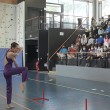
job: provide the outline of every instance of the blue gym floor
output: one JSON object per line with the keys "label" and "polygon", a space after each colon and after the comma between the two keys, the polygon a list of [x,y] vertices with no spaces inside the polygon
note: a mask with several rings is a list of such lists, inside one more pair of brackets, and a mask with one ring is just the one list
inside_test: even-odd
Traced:
{"label": "blue gym floor", "polygon": [[[36,76],[36,73],[34,72],[29,72],[28,75],[28,80],[26,83],[26,88],[24,94],[21,93],[19,85],[20,85],[21,80],[21,76],[15,75],[17,76],[13,76],[13,89],[12,102],[15,107],[17,107],[12,110],[85,110],[85,100],[87,97],[88,101],[88,110],[110,110],[110,84],[106,83],[96,82],[70,78],[58,76],[50,74],[40,73]],[[6,93],[5,87],[6,89],[5,80],[2,73],[0,73],[0,110],[6,110],[6,97],[5,93]],[[43,87],[45,91],[45,97],[49,99],[49,101],[34,101],[33,98],[41,97],[42,95],[42,91]]]}

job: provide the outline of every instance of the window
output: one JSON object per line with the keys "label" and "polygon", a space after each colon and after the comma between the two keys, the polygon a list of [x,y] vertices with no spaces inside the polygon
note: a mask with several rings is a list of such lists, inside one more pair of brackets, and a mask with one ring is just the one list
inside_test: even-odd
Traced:
{"label": "window", "polygon": [[61,5],[53,4],[51,4],[47,3],[46,6],[46,11],[55,12],[61,12]]}
{"label": "window", "polygon": [[74,15],[77,16],[87,17],[87,11],[88,9],[87,10],[88,6],[87,8],[88,3],[87,2],[75,1],[74,2]]}
{"label": "window", "polygon": [[73,0],[59,0],[59,3],[62,4],[63,4],[64,8],[64,14],[67,15],[73,15]]}
{"label": "window", "polygon": [[[46,1],[51,3],[47,3],[46,8],[46,10],[47,12],[58,13],[62,16],[61,17],[62,20],[60,21],[64,22],[62,23],[69,27],[70,24],[72,28],[73,26],[74,28],[74,25],[78,24],[78,18],[82,18],[83,25],[84,24],[85,24],[90,25],[92,16],[93,16],[92,7],[93,3],[88,2],[88,0],[83,1],[79,0],[81,1],[75,0],[48,0]],[[53,16],[54,19],[52,20],[59,21],[59,17],[57,17]],[[64,12],[63,13],[63,14],[60,13]],[[85,28],[86,25],[84,25]],[[55,3],[57,4],[54,4]]]}
{"label": "window", "polygon": [[110,0],[104,0],[106,1],[102,1],[102,16],[110,15],[110,10],[109,12],[110,8]]}

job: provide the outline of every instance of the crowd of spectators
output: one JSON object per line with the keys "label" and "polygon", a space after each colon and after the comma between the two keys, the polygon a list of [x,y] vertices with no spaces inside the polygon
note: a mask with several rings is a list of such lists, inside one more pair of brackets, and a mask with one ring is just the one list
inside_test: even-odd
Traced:
{"label": "crowd of spectators", "polygon": [[89,34],[84,33],[84,34],[81,35],[79,34],[76,39],[75,43],[70,44],[70,46],[68,47],[66,47],[63,45],[57,54],[58,58],[61,60],[65,59],[65,58],[69,59],[73,59],[73,60],[77,57],[78,59],[82,59],[85,60],[85,66],[87,66],[88,65],[90,60],[93,59],[106,59],[104,58],[108,59],[109,58],[110,46],[110,14],[106,20],[104,20],[103,16],[101,19],[100,17],[98,21],[92,17],[91,22],[91,29],[89,30]]}

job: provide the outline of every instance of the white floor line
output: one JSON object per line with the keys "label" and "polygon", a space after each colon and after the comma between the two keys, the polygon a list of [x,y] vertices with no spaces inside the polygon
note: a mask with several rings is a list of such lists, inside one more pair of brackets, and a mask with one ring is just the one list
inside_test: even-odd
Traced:
{"label": "white floor line", "polygon": [[79,89],[75,88],[62,85],[50,83],[48,82],[37,80],[29,78],[28,79],[30,80],[43,83],[56,86],[69,89],[75,90],[88,93],[102,96],[109,97],[110,97],[110,95],[103,94],[89,91],[81,89]]}
{"label": "white floor line", "polygon": [[[32,110],[28,108],[12,100],[13,103],[21,107],[26,110]],[[7,98],[3,95],[1,94],[0,94],[0,96],[5,99]]]}
{"label": "white floor line", "polygon": [[99,90],[102,92],[104,92],[104,90]]}
{"label": "white floor line", "polygon": [[91,89],[92,91],[96,91],[98,89]]}

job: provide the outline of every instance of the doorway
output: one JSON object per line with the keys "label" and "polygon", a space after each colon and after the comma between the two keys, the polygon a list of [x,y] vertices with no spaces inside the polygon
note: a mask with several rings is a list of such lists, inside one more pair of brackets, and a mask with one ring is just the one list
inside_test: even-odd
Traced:
{"label": "doorway", "polygon": [[36,68],[36,62],[38,59],[38,41],[36,40],[27,40],[26,43],[26,54],[27,52],[26,57],[26,66],[27,66],[29,70],[35,70]]}

